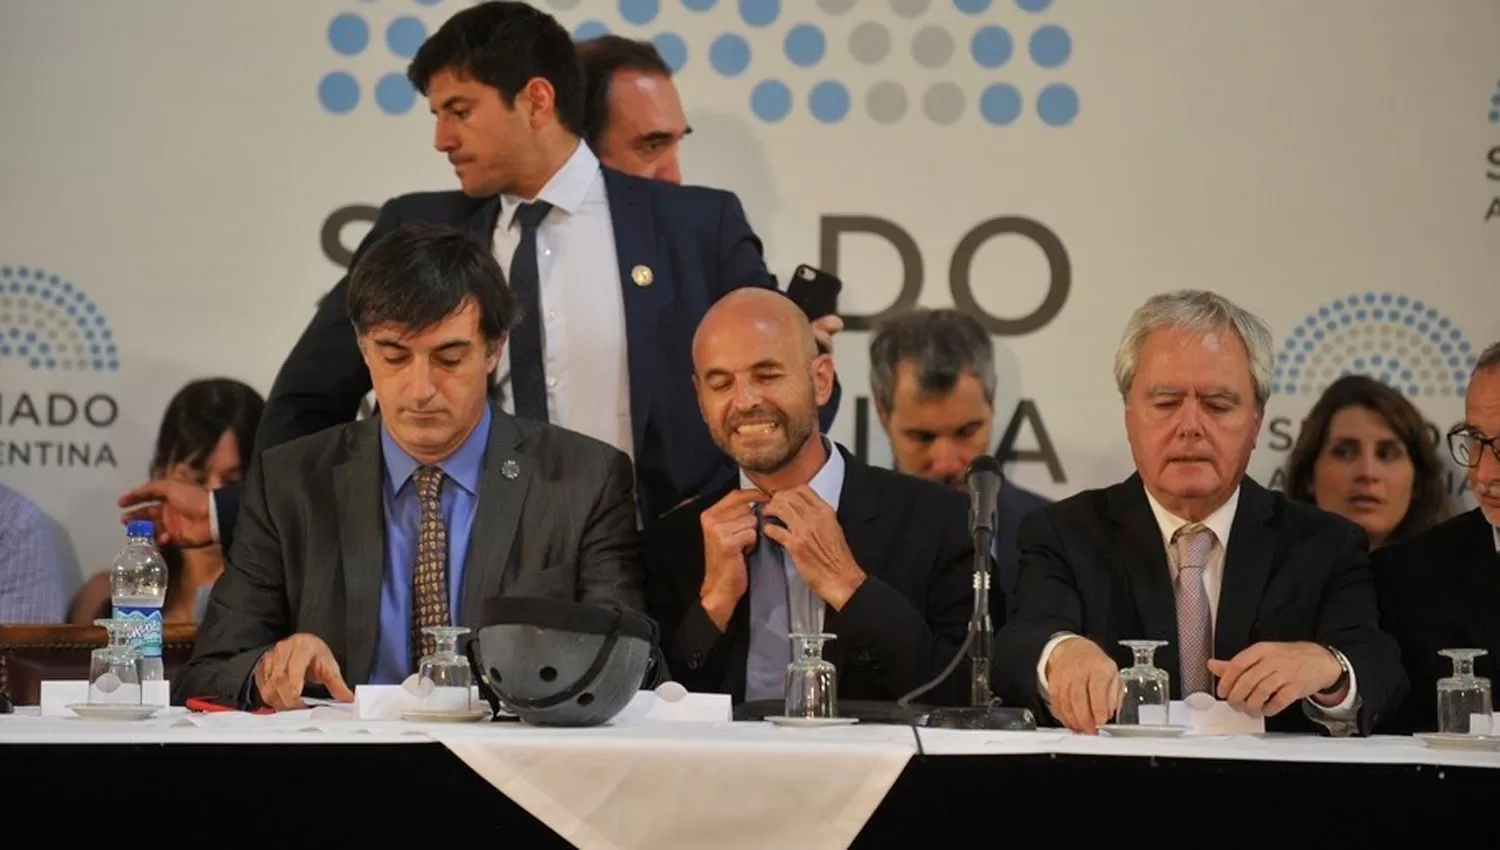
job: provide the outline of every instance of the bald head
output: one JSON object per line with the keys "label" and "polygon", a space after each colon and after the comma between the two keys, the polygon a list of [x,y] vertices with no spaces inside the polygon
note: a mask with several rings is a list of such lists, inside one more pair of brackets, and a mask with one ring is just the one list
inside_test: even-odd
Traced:
{"label": "bald head", "polygon": [[800,343],[788,349],[800,355],[799,359],[788,361],[787,365],[807,365],[817,356],[817,344],[811,325],[801,308],[784,295],[774,290],[755,287],[746,287],[731,291],[712,306],[701,321],[694,338],[693,351],[695,370],[701,374],[703,370],[702,350],[723,344],[724,338],[739,339],[754,335],[764,335],[789,343]]}
{"label": "bald head", "polygon": [[694,380],[701,411],[717,444],[745,470],[769,474],[792,462],[818,428],[817,411],[832,395],[834,370],[831,355],[819,354],[812,328],[803,311],[793,302],[775,290],[748,287],[732,291],[713,305],[701,321],[693,341]]}

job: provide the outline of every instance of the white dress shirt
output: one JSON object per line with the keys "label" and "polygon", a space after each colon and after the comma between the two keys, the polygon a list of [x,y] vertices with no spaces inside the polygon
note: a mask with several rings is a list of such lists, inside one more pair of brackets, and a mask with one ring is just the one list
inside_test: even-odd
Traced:
{"label": "white dress shirt", "polygon": [[1497,553],[1500,553],[1500,526],[1492,526],[1492,531],[1494,538],[1495,546]]}
{"label": "white dress shirt", "polygon": [[[1238,486],[1226,502],[1201,522],[1214,534],[1214,543],[1202,574],[1210,610],[1211,638],[1216,630],[1218,609],[1223,580],[1225,556],[1240,495]],[[1174,533],[1190,522],[1167,511],[1147,490],[1146,496],[1160,531],[1174,587],[1179,569],[1177,547],[1172,543]],[[1352,666],[1342,654],[1334,650],[1350,673],[1348,694],[1337,706],[1325,708],[1309,698],[1305,702],[1320,718],[1341,723],[1354,720],[1358,706],[1356,682]],[[1058,633],[1044,647],[1037,666],[1038,688],[1043,699],[1049,699],[1045,672],[1047,663],[1054,649],[1063,642],[1079,636],[1071,633]]]}
{"label": "white dress shirt", "polygon": [[[540,199],[553,206],[537,229],[537,261],[545,382],[550,423],[608,442],[633,458],[634,443],[631,417],[625,310],[611,213],[600,163],[588,146],[580,142],[571,156],[532,200],[505,193],[493,237],[493,253],[507,273],[522,236],[516,213],[519,204]],[[497,372],[505,412],[515,413],[510,383],[509,345],[502,352]]]}

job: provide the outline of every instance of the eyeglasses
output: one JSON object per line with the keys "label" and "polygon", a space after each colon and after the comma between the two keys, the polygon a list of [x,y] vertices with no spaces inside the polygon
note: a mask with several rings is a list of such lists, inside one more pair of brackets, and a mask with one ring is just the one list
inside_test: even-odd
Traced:
{"label": "eyeglasses", "polygon": [[1487,447],[1496,460],[1500,462],[1500,435],[1486,438],[1476,431],[1463,425],[1458,425],[1447,434],[1448,445],[1452,456],[1458,464],[1470,468],[1477,467],[1481,462],[1484,450]]}

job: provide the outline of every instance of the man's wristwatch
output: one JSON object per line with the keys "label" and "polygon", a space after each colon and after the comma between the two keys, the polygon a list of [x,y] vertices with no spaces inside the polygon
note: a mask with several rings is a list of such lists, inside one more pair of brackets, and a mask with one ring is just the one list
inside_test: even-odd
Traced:
{"label": "man's wristwatch", "polygon": [[1351,677],[1351,670],[1343,655],[1327,645],[1322,645],[1325,650],[1331,653],[1340,666],[1341,670],[1337,679],[1333,684],[1319,692],[1319,696],[1330,696],[1337,693],[1348,685]]}

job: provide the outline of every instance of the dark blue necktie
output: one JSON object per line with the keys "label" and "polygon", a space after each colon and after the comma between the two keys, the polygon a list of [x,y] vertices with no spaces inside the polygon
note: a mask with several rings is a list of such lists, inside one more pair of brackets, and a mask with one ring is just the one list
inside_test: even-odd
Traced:
{"label": "dark blue necktie", "polygon": [[551,205],[543,200],[519,205],[514,219],[521,224],[522,234],[510,266],[509,284],[516,296],[519,306],[519,321],[510,332],[510,383],[517,416],[543,422],[549,420],[543,360],[543,337],[541,323],[536,233],[539,225],[551,209]]}

